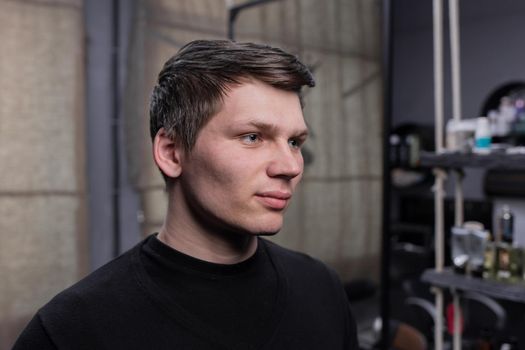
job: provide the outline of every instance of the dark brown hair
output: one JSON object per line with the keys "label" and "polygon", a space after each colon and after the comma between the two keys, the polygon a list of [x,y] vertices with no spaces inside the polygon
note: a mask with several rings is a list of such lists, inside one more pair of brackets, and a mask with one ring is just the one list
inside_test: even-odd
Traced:
{"label": "dark brown hair", "polygon": [[152,140],[160,129],[164,128],[170,137],[180,143],[188,153],[194,145],[199,131],[220,108],[224,95],[232,85],[242,84],[242,78],[253,78],[280,89],[296,92],[301,97],[301,87],[305,85],[313,87],[315,83],[312,75],[306,66],[294,56],[278,48],[252,43],[242,43],[226,40],[197,40],[189,43],[181,48],[178,53],[167,61],[159,74],[157,84],[153,90],[150,105],[150,131]]}

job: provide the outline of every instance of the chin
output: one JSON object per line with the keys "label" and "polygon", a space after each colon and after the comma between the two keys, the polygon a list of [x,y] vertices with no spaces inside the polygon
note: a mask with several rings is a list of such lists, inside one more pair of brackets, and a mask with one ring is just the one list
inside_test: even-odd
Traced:
{"label": "chin", "polygon": [[245,226],[243,230],[245,232],[252,235],[261,236],[271,236],[276,234],[280,231],[282,227],[282,223],[268,224],[267,222],[266,224]]}
{"label": "chin", "polygon": [[261,236],[271,236],[276,234],[281,230],[282,226],[282,222],[271,225],[262,225],[251,230],[254,234]]}
{"label": "chin", "polygon": [[278,231],[265,231],[257,233],[255,234],[258,236],[272,236],[277,234],[280,230],[276,230]]}
{"label": "chin", "polygon": [[245,222],[239,222],[237,227],[241,230],[238,231],[253,235],[262,236],[271,236],[276,234],[282,229],[283,223],[283,219],[280,215],[277,217],[273,215],[271,216],[267,216],[256,218],[252,217],[252,221],[246,220],[242,220]]}

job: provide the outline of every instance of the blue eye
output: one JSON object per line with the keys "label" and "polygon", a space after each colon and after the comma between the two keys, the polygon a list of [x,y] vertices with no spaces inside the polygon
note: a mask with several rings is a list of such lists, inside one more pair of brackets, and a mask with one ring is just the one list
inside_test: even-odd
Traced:
{"label": "blue eye", "polygon": [[302,143],[298,140],[294,139],[290,139],[288,142],[289,145],[293,148],[300,148],[300,147]]}
{"label": "blue eye", "polygon": [[241,137],[241,140],[246,143],[251,144],[253,144],[259,141],[260,141],[259,135],[255,134],[251,133],[253,134],[248,134]]}

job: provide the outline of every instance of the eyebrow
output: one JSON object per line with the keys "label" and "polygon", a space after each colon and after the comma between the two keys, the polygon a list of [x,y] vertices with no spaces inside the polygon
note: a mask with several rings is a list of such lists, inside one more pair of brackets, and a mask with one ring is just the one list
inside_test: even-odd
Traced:
{"label": "eyebrow", "polygon": [[[262,131],[269,132],[275,132],[278,128],[278,126],[274,124],[262,122],[260,121],[249,121],[248,124],[257,128]],[[293,131],[294,137],[304,137],[308,136],[309,133],[307,128],[303,129],[300,129]]]}

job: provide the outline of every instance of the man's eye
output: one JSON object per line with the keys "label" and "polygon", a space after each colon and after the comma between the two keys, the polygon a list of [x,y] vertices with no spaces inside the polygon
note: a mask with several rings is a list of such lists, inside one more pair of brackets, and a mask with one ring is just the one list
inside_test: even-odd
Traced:
{"label": "man's eye", "polygon": [[303,143],[299,140],[295,139],[290,139],[288,142],[291,147],[294,148],[300,148],[302,144]]}
{"label": "man's eye", "polygon": [[255,134],[249,134],[242,136],[241,139],[244,142],[249,144],[253,144],[259,142],[260,140],[259,135]]}

